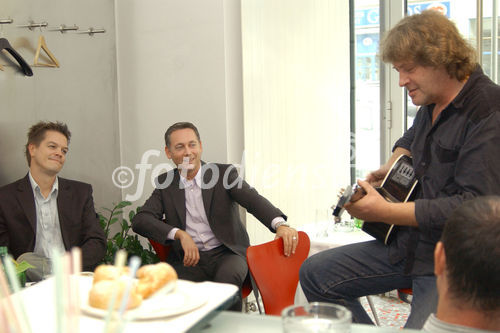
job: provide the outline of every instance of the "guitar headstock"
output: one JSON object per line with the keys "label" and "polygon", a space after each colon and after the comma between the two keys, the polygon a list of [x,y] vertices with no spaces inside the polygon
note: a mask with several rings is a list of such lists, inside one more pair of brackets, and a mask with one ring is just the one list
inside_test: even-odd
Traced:
{"label": "guitar headstock", "polygon": [[356,185],[353,186],[352,194],[350,200],[350,202],[355,202],[359,200],[366,195],[366,191],[361,187],[356,184]]}
{"label": "guitar headstock", "polygon": [[335,222],[340,222],[342,213],[344,212],[344,206],[349,202],[355,202],[360,199],[365,195],[366,195],[366,191],[361,187],[356,184],[352,186],[350,185],[345,188],[340,190],[339,197],[337,204],[332,206],[333,211],[333,215],[335,218]]}
{"label": "guitar headstock", "polygon": [[335,222],[340,222],[341,216],[343,214],[344,210],[344,205],[351,200],[351,197],[353,193],[351,184],[344,189],[341,189],[340,194],[340,196],[336,204],[331,207],[333,210],[333,215],[335,218]]}

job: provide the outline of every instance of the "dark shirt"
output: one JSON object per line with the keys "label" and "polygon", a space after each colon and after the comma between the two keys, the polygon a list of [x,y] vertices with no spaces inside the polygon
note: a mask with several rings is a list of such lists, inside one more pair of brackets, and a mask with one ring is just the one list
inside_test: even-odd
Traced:
{"label": "dark shirt", "polygon": [[397,241],[391,244],[390,254],[393,262],[407,257],[407,272],[417,275],[433,274],[433,253],[435,245],[440,238],[445,222],[454,209],[461,205],[463,201],[479,196],[500,194],[500,87],[491,81],[478,66],[454,100],[442,111],[432,125],[433,104],[420,107],[412,127],[395,143],[394,148],[401,147],[411,151],[414,166],[420,186],[415,203],[415,213],[419,228],[403,228],[398,234]]}

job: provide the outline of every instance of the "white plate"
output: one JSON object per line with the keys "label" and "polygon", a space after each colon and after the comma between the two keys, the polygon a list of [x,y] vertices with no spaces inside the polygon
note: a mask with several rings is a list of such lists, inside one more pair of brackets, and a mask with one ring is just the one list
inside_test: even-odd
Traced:
{"label": "white plate", "polygon": [[[176,289],[169,293],[162,295],[156,295],[144,300],[139,307],[126,311],[125,316],[131,320],[139,320],[160,318],[178,315],[194,310],[205,304],[207,300],[205,296],[198,291],[197,284],[193,282],[184,280],[177,280]],[[101,318],[105,318],[108,312],[102,309],[91,307],[88,302],[88,295],[92,285],[92,278],[86,280],[81,279],[80,290],[81,303],[81,308],[83,312],[89,315]]]}

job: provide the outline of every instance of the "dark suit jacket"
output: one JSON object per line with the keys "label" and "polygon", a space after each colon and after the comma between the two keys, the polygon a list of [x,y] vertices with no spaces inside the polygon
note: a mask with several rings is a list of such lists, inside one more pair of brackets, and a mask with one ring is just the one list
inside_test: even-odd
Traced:
{"label": "dark suit jacket", "polygon": [[[60,226],[65,249],[69,250],[73,247],[80,247],[82,251],[82,262],[83,270],[93,270],[103,257],[106,249],[106,240],[95,211],[92,194],[92,187],[88,184],[59,177],[59,186],[57,200]],[[13,183],[0,187],[0,246],[7,246],[10,253],[16,258],[23,253],[34,251],[37,223],[35,201],[28,174],[27,176]]]}
{"label": "dark suit jacket", "polygon": [[[201,170],[203,177],[203,181],[207,188],[202,188],[203,203],[209,224],[216,238],[232,251],[246,258],[246,250],[249,245],[249,238],[245,228],[240,220],[238,204],[242,206],[273,232],[271,225],[272,220],[280,215],[287,219],[284,214],[238,176],[237,170],[234,166],[226,164],[203,164]],[[161,175],[157,179],[157,187],[132,221],[133,230],[144,237],[152,239],[163,244],[170,244],[172,241],[167,240],[167,234],[175,227],[186,231],[186,210],[184,189],[179,186],[180,178],[179,171],[175,169]],[[179,261],[184,257],[179,240],[173,242],[173,246],[168,257],[172,260]]]}

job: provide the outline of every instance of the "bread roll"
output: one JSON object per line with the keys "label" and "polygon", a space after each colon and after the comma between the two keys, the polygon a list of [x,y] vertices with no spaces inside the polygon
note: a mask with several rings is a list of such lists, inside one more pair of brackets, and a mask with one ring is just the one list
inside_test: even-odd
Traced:
{"label": "bread roll", "polygon": [[164,286],[169,282],[176,281],[178,277],[176,272],[172,266],[164,262],[162,262],[152,265],[145,265],[138,269],[136,276],[139,280],[137,286],[137,290],[140,295],[145,299]]}
{"label": "bread roll", "polygon": [[103,280],[116,280],[122,277],[123,276],[128,276],[129,274],[129,268],[127,267],[119,267],[111,265],[100,265],[95,269],[94,274],[93,284]]}
{"label": "bread roll", "polygon": [[[109,280],[102,280],[94,283],[89,294],[89,304],[93,307],[107,310],[115,291],[116,289],[116,297],[114,307],[114,309],[118,309],[121,304],[121,300],[129,282],[127,278],[119,278],[121,279]],[[126,309],[132,309],[138,307],[141,303],[143,298],[142,295],[137,292],[137,286],[135,281],[130,290],[129,298]]]}

